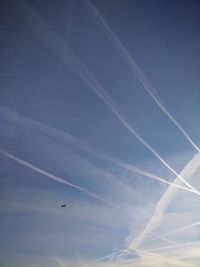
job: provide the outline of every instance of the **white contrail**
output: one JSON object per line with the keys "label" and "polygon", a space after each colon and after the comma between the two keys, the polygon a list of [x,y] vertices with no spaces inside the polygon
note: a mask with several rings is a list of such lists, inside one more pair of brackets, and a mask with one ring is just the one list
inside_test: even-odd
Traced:
{"label": "white contrail", "polygon": [[[146,236],[147,235],[159,224],[163,217],[163,214],[168,205],[177,191],[178,190],[170,186],[165,192],[159,201],[156,206],[153,214],[149,222],[145,228],[142,233],[140,233],[136,239],[129,245],[128,250],[130,250],[138,247],[142,242]],[[196,170],[199,166],[200,158],[200,153],[199,153],[193,157],[182,171],[180,176],[186,177],[190,177]],[[181,183],[181,181],[177,177],[174,181],[174,183]]]}
{"label": "white contrail", "polygon": [[[95,77],[89,70],[80,60],[62,41],[37,15],[33,11],[24,0],[20,0],[16,3],[20,3],[22,9],[21,14],[31,25],[32,29],[35,33],[51,50],[55,52],[62,61],[68,66],[87,84],[89,89],[96,94],[99,98],[130,133],[134,136],[147,148],[172,172],[186,185],[197,194],[200,195],[200,193],[191,185],[184,180],[158,153],[140,136],[124,117],[114,101],[110,97],[102,87],[97,81]],[[21,7],[17,5],[18,9]]]}
{"label": "white contrail", "polygon": [[116,50],[117,50],[121,57],[126,63],[130,68],[132,72],[133,72],[144,87],[145,89],[154,101],[160,108],[165,114],[174,124],[181,132],[195,149],[200,153],[200,149],[194,142],[187,133],[177,121],[162,104],[153,92],[152,88],[149,81],[148,80],[145,75],[126,48],[106,22],[105,20],[94,5],[88,0],[81,0],[81,1],[92,16],[95,20],[106,36]]}
{"label": "white contrail", "polygon": [[151,252],[165,250],[176,248],[189,246],[198,245],[200,244],[200,241],[192,241],[194,242],[190,242],[182,243],[170,246],[165,247],[161,247],[148,250],[144,251],[147,252]]}
{"label": "white contrail", "polygon": [[177,243],[173,241],[166,238],[164,237],[166,236],[161,235],[163,236],[160,236],[154,233],[151,234],[154,235],[156,238],[157,241],[158,239],[166,242],[171,244],[176,245]]}
{"label": "white contrail", "polygon": [[200,221],[197,222],[192,224],[191,224],[181,228],[179,228],[175,230],[162,235],[161,234],[162,239],[164,237],[166,237],[170,235],[174,234],[178,232],[184,231],[194,227],[200,225]]}
{"label": "white contrail", "polygon": [[193,223],[191,224],[177,229],[161,235],[159,236],[158,236],[154,233],[151,233],[156,236],[157,236],[157,238],[154,238],[146,241],[146,243],[152,242],[158,239],[162,239],[170,235],[172,235],[176,233],[184,231],[197,226],[200,225],[200,221],[199,221],[195,223]]}
{"label": "white contrail", "polygon": [[32,129],[36,129],[38,131],[51,137],[56,137],[60,140],[66,143],[71,143],[75,146],[77,146],[83,150],[95,156],[111,162],[127,170],[150,178],[158,181],[165,184],[170,185],[189,192],[193,193],[195,192],[187,187],[170,182],[160,177],[146,171],[138,168],[131,164],[129,164],[121,160],[106,154],[101,153],[97,151],[91,146],[83,141],[67,133],[57,129],[51,127],[45,124],[35,120],[28,117],[15,112],[13,112],[9,109],[3,106],[0,106],[0,118],[2,118],[22,125]]}
{"label": "white contrail", "polygon": [[106,200],[95,194],[84,188],[71,183],[67,181],[62,178],[52,174],[32,164],[17,157],[7,152],[0,148],[0,154],[16,162],[41,174],[59,183],[64,184],[68,186],[72,187],[79,190],[80,191],[85,193],[90,196],[107,204],[115,208],[119,208],[119,207],[112,203]]}

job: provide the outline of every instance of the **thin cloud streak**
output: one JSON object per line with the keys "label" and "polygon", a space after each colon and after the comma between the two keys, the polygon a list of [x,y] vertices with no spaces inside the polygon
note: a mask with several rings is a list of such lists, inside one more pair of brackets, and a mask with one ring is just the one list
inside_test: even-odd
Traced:
{"label": "thin cloud streak", "polygon": [[179,228],[173,231],[167,233],[163,235],[160,236],[162,237],[166,237],[170,235],[174,234],[178,232],[184,231],[194,227],[200,225],[200,221],[197,222],[189,225],[188,225],[184,227]]}
{"label": "thin cloud streak", "polygon": [[7,152],[0,148],[0,154],[1,154],[6,157],[17,163],[22,165],[39,173],[59,183],[64,184],[68,186],[72,187],[82,192],[83,192],[92,197],[113,207],[119,209],[119,207],[112,203],[104,199],[88,190],[84,188],[71,183],[67,181],[62,178],[52,174],[32,164],[17,157]]}
{"label": "thin cloud streak", "polygon": [[192,146],[200,153],[200,149],[194,142],[183,128],[177,121],[162,104],[159,100],[154,94],[151,86],[150,83],[141,69],[127,50],[123,44],[109,26],[105,20],[94,5],[88,0],[80,0],[83,5],[85,6],[89,13],[95,20],[113,46],[118,52],[121,57],[129,67],[134,74],[142,84],[146,91],[169,119],[180,131],[185,137]]}
{"label": "thin cloud streak", "polygon": [[179,248],[183,247],[199,245],[200,243],[200,241],[194,241],[192,242],[188,242],[174,245],[165,247],[161,247],[148,250],[144,251],[146,252],[150,252],[159,251],[171,249],[175,248]]}
{"label": "thin cloud streak", "polygon": [[163,234],[159,236],[158,236],[154,233],[151,233],[156,236],[157,236],[157,238],[154,238],[149,240],[148,239],[146,243],[147,243],[160,239],[165,239],[165,237],[169,237],[167,236],[172,235],[176,233],[184,231],[197,226],[200,225],[200,221],[199,221],[195,223],[192,223],[192,224],[179,228],[174,230],[167,233]]}
{"label": "thin cloud streak", "polygon": [[80,60],[63,42],[49,27],[46,23],[42,21],[39,17],[31,8],[25,1],[21,0],[17,3],[20,4],[16,6],[21,14],[30,25],[33,31],[51,50],[57,54],[59,58],[77,74],[83,82],[84,82],[88,85],[90,90],[104,103],[113,114],[132,135],[140,142],[175,175],[196,194],[200,195],[200,192],[188,183],[167,163],[146,141],[141,137],[124,117],[122,113],[114,102],[97,81],[95,77],[89,70]]}
{"label": "thin cloud streak", "polygon": [[154,240],[158,240],[158,239],[166,242],[174,245],[177,244],[177,243],[173,241],[166,238],[164,237],[166,236],[160,236],[154,233],[153,235],[157,237],[158,238]]}
{"label": "thin cloud streak", "polygon": [[28,117],[15,112],[13,112],[9,109],[2,106],[0,106],[0,114],[1,118],[11,121],[38,131],[44,133],[49,136],[52,137],[57,138],[62,141],[66,143],[70,143],[69,142],[87,152],[95,156],[103,159],[113,163],[129,171],[145,176],[163,183],[189,192],[193,193],[195,192],[187,187],[170,182],[160,177],[141,169],[136,167],[121,160],[106,154],[101,153],[97,151],[91,146],[78,138],[67,133],[49,126],[45,124],[35,120]]}

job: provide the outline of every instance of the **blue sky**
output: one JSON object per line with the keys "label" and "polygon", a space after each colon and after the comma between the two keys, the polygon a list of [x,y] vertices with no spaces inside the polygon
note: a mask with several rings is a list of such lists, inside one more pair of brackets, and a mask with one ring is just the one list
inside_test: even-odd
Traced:
{"label": "blue sky", "polygon": [[[84,0],[52,1],[14,1],[10,0],[1,2],[0,45],[1,49],[0,72],[0,173],[0,265],[4,267],[17,266],[81,267],[88,266],[102,267],[125,266],[147,267],[152,266],[199,266],[200,224],[199,202],[200,146],[199,136],[200,130],[199,118],[200,110],[199,46],[200,6],[198,1],[89,1]],[[60,209],[62,203],[67,203],[66,208]]]}

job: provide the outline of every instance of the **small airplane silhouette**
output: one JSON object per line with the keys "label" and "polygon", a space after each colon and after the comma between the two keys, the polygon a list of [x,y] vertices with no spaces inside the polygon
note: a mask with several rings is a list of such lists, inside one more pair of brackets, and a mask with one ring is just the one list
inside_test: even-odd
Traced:
{"label": "small airplane silhouette", "polygon": [[65,208],[66,206],[66,204],[62,204],[61,207],[61,208]]}

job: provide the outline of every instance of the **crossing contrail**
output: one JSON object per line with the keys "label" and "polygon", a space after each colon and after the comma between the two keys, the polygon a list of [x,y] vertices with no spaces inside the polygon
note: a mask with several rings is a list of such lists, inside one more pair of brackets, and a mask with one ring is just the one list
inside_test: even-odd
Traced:
{"label": "crossing contrail", "polygon": [[87,84],[89,89],[102,101],[113,114],[131,134],[149,150],[158,159],[174,174],[186,185],[197,194],[200,195],[200,192],[198,191],[191,185],[186,181],[165,161],[136,131],[131,125],[124,117],[114,101],[97,81],[94,75],[90,71],[80,60],[63,42],[49,27],[46,23],[42,21],[39,17],[24,0],[20,0],[16,3],[20,3],[20,6],[17,5],[18,10],[21,10],[21,14],[30,25],[33,31],[51,50],[57,54],[59,58],[77,74],[81,80]]}
{"label": "crossing contrail", "polygon": [[[163,217],[164,212],[170,202],[173,198],[174,194],[175,194],[177,189],[173,188],[170,185],[161,198],[158,202],[156,206],[153,214],[149,222],[145,228],[129,246],[126,250],[130,250],[138,247],[149,233],[156,228],[157,225],[159,224]],[[181,176],[185,177],[189,177],[196,171],[199,166],[200,153],[199,153],[193,157],[181,172]],[[178,181],[178,177],[174,180],[174,184],[176,182],[181,182],[180,180]]]}
{"label": "crossing contrail", "polygon": [[69,182],[62,178],[52,174],[32,164],[17,157],[7,152],[0,148],[0,154],[1,154],[6,157],[17,163],[22,165],[47,177],[56,182],[67,185],[67,186],[72,187],[80,191],[85,193],[90,196],[107,204],[115,208],[118,208],[119,210],[119,207],[112,203],[104,199],[88,190],[82,187],[81,187]]}
{"label": "crossing contrail", "polygon": [[189,192],[194,193],[194,191],[193,190],[181,185],[170,182],[165,179],[134,166],[134,165],[130,164],[112,156],[98,152],[91,146],[78,138],[71,135],[67,133],[49,126],[45,124],[28,117],[12,111],[4,106],[0,106],[0,118],[5,119],[32,129],[35,129],[40,132],[48,136],[55,138],[55,137],[62,141],[66,143],[71,143],[75,146],[76,146],[85,151],[97,157],[102,159],[113,163],[127,170],[158,181],[165,184],[170,185]]}
{"label": "crossing contrail", "polygon": [[[125,169],[139,174],[153,179],[165,184],[184,190],[194,193],[195,193],[194,190],[188,188],[184,186],[170,182],[158,176],[148,172],[144,170],[142,170],[138,168],[131,164],[129,164],[113,157],[106,155],[100,154],[98,153],[99,156],[102,156],[102,158],[106,159],[124,168]],[[95,154],[97,155],[96,152]]]}
{"label": "crossing contrail", "polygon": [[142,84],[146,91],[151,97],[154,101],[170,120],[180,131],[195,149],[200,153],[200,149],[194,142],[183,128],[171,114],[167,110],[153,92],[151,85],[147,78],[141,69],[135,61],[131,55],[117,36],[109,26],[105,20],[94,5],[88,0],[80,0],[81,2],[86,8],[89,13],[95,20],[98,25],[102,30],[115,49],[116,49],[121,57],[129,67],[134,74]]}

